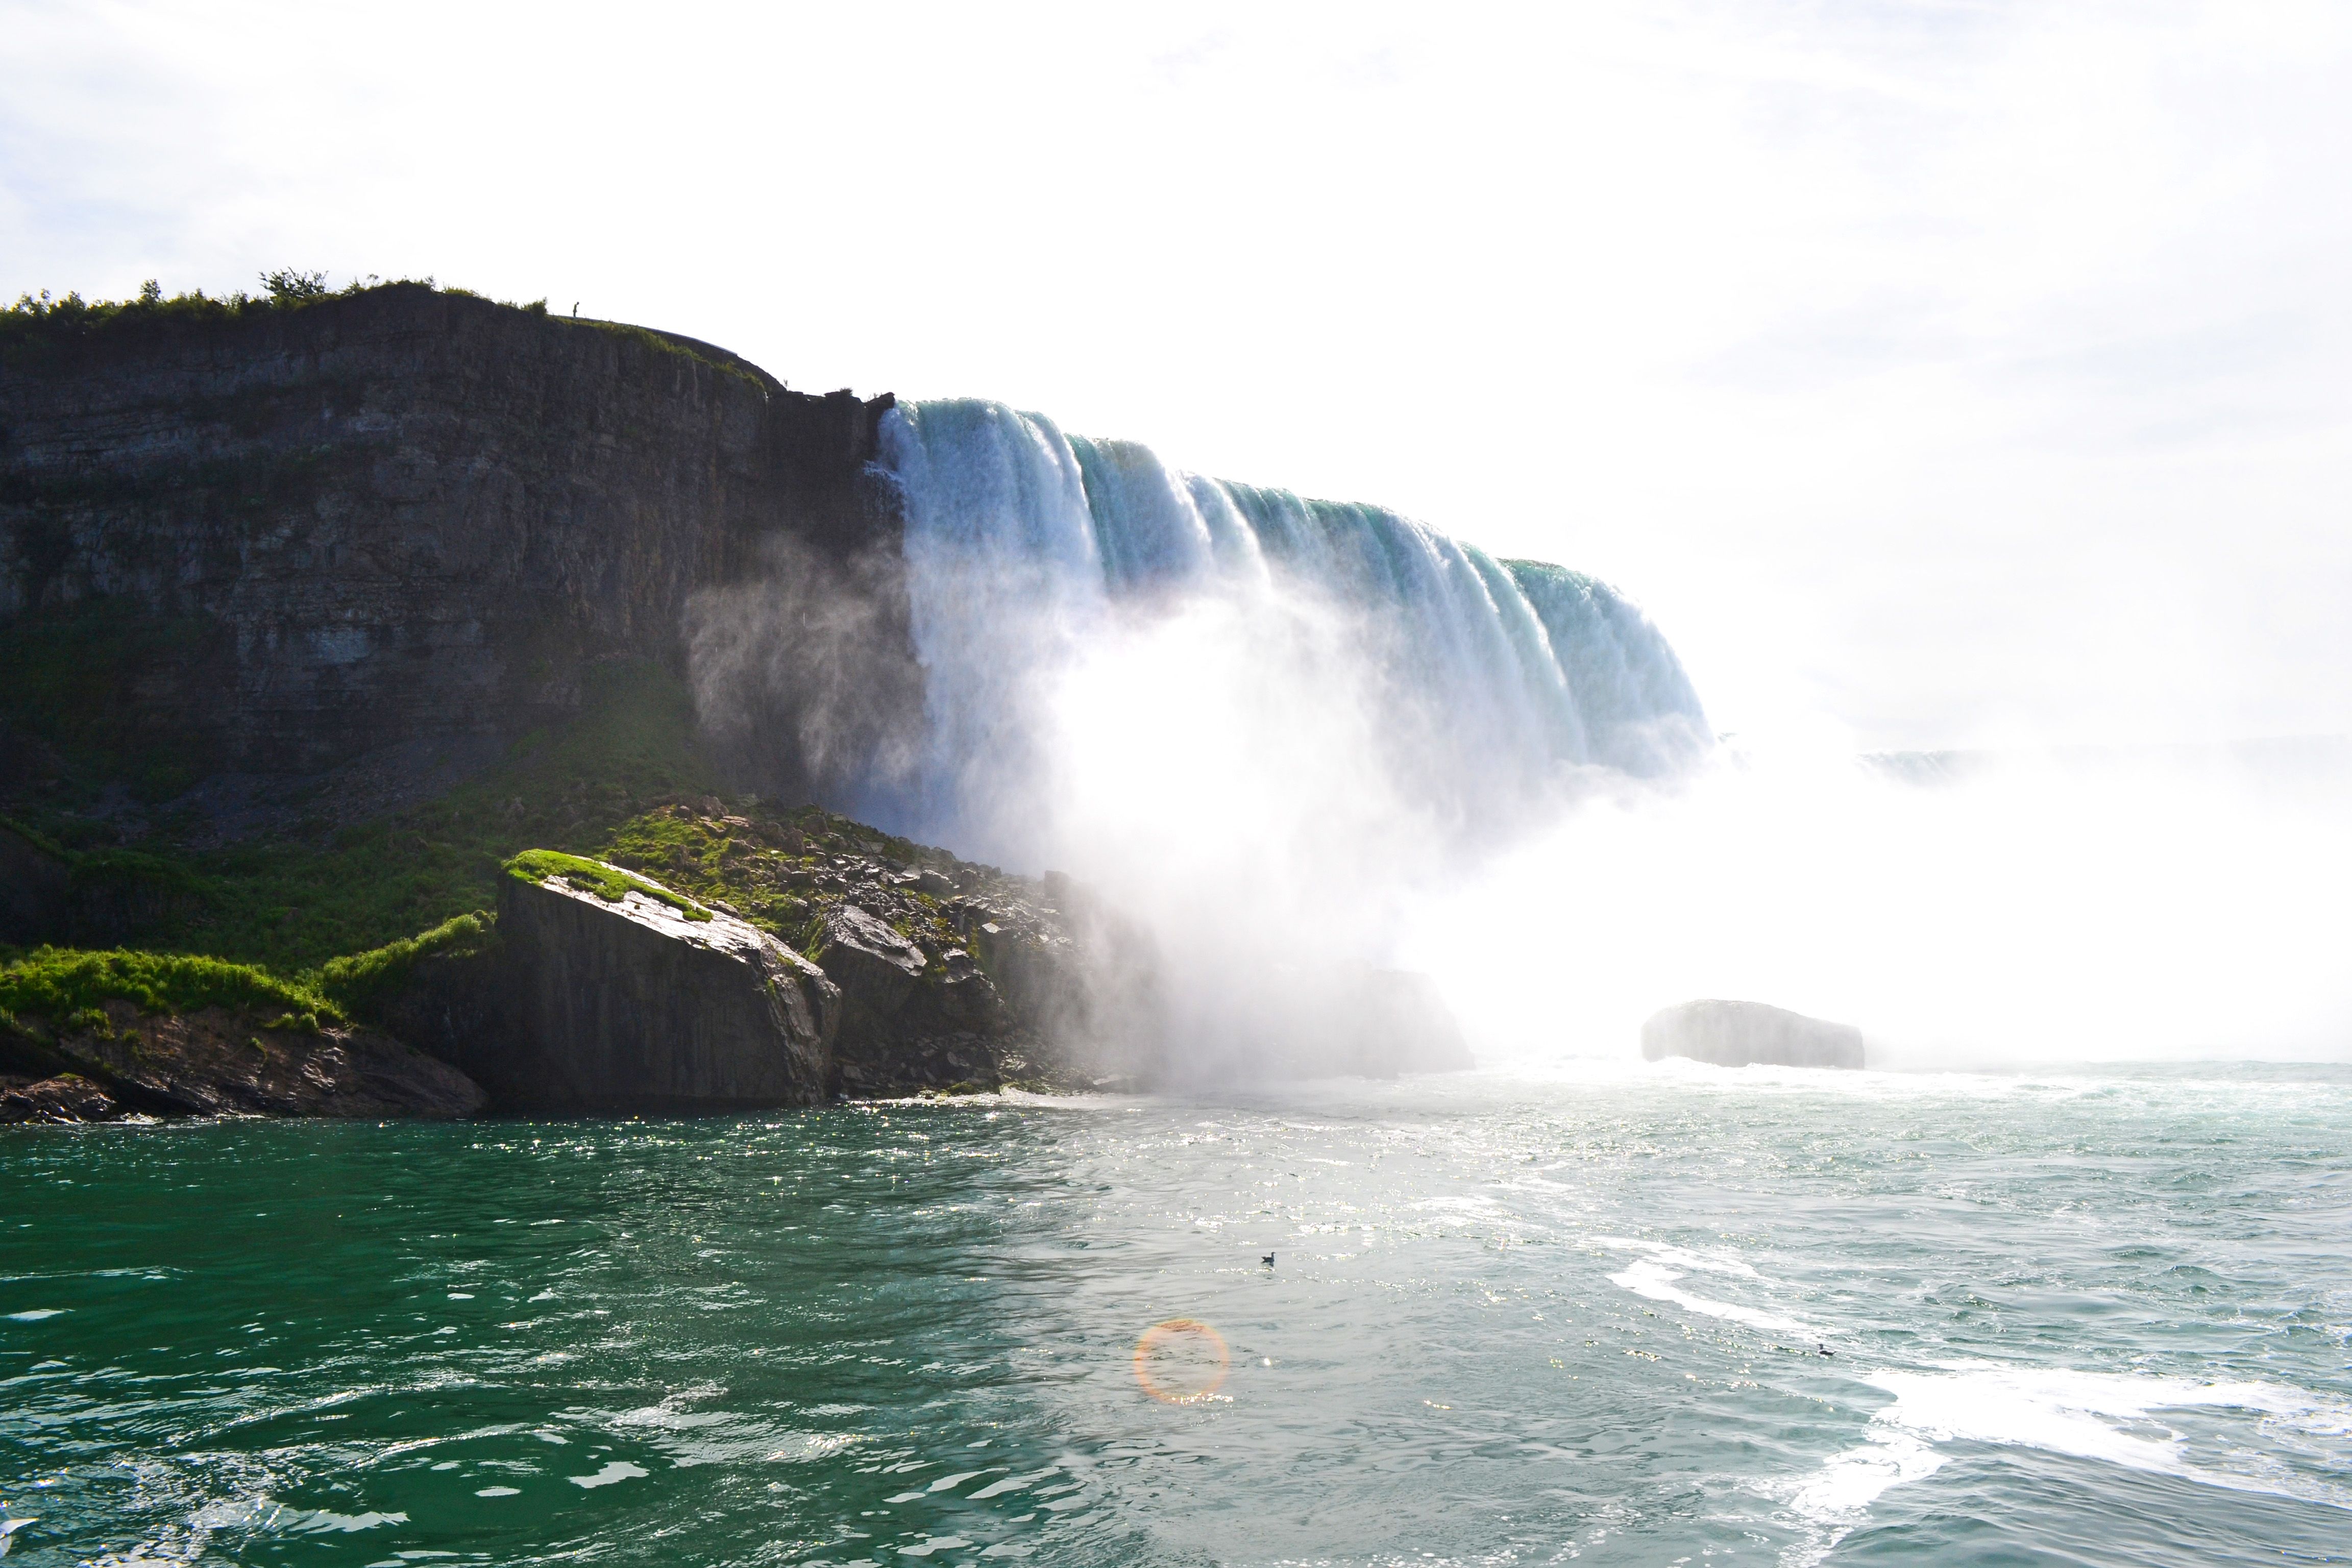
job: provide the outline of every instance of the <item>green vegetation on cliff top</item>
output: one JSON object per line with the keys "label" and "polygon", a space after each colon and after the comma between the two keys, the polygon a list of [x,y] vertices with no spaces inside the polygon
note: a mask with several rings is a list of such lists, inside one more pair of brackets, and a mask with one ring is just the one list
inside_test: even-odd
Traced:
{"label": "green vegetation on cliff top", "polygon": [[[114,879],[160,893],[161,921],[137,937],[146,953],[113,955],[109,964],[58,967],[89,954],[16,955],[77,995],[77,1011],[98,994],[171,995],[155,978],[212,973],[171,967],[183,960],[220,965],[274,987],[261,1005],[326,1016],[369,1016],[425,955],[475,951],[495,936],[486,913],[510,863],[614,883],[605,897],[625,896],[617,875],[678,907],[719,900],[804,952],[817,942],[823,910],[839,895],[817,888],[832,855],[849,851],[902,867],[953,865],[950,857],[807,805],[781,811],[747,797],[721,797],[698,741],[691,698],[676,677],[654,667],[614,664],[594,670],[577,718],[517,742],[499,763],[436,800],[382,818],[334,826],[329,798],[314,803],[320,815],[289,833],[264,834],[212,849],[177,847],[202,822],[163,811],[137,850],[92,841],[104,825],[79,811],[37,811],[16,826],[38,845],[67,858],[77,879]],[[906,932],[935,950],[950,941],[943,929]],[[152,958],[161,969],[124,968],[132,958]]]}
{"label": "green vegetation on cliff top", "polygon": [[86,811],[28,810],[24,825],[72,852],[77,877],[107,867],[117,876],[144,876],[163,898],[163,918],[139,934],[140,945],[159,951],[205,953],[290,974],[314,971],[332,957],[367,952],[493,903],[502,865],[524,849],[551,848],[593,856],[620,825],[661,801],[709,795],[714,780],[695,737],[692,702],[679,680],[656,668],[615,664],[593,671],[578,718],[517,741],[499,762],[435,800],[393,815],[336,826],[334,799],[320,797],[293,830],[261,833],[215,848],[180,848],[205,826],[194,808],[161,810],[135,851],[91,839],[105,825]]}
{"label": "green vegetation on cliff top", "polygon": [[201,955],[120,951],[97,952],[40,948],[0,969],[0,1015],[11,1018],[39,1016],[58,1026],[105,1024],[99,1005],[109,1000],[127,1000],[150,1014],[191,1012],[210,1006],[278,1014],[310,1026],[344,1021],[341,1010],[313,988],[279,978],[256,967]]}
{"label": "green vegetation on cliff top", "polygon": [[224,323],[261,318],[388,289],[417,289],[478,300],[571,327],[583,328],[641,343],[659,353],[690,359],[716,372],[763,387],[767,384],[751,365],[727,358],[715,359],[697,346],[657,331],[629,323],[551,314],[544,298],[526,304],[490,300],[470,289],[438,283],[434,278],[383,279],[373,275],[330,289],[324,272],[279,269],[260,275],[263,291],[208,295],[201,289],[166,297],[156,280],[147,280],[137,296],[122,300],[86,300],[76,290],[56,298],[47,290],[21,294],[14,305],[0,309],[0,363],[34,362],[105,331],[168,323]]}
{"label": "green vegetation on cliff top", "polygon": [[[48,290],[21,294],[14,305],[0,310],[0,347],[51,344],[112,328],[155,322],[222,322],[298,310],[383,289],[410,287],[462,295],[467,289],[442,289],[434,279],[385,280],[373,276],[331,289],[322,272],[279,269],[260,275],[264,291],[208,295],[202,288],[166,297],[156,280],[148,280],[136,297],[121,300],[86,300],[75,289],[54,299]],[[544,312],[543,300],[532,308]]]}
{"label": "green vegetation on cliff top", "polygon": [[429,956],[452,956],[481,951],[492,939],[494,917],[484,910],[457,916],[414,937],[403,938],[367,952],[329,960],[320,970],[317,989],[345,1012],[356,1017],[373,1017],[404,986],[418,962]]}
{"label": "green vegetation on cliff top", "polygon": [[620,903],[633,891],[673,908],[689,921],[709,921],[713,915],[691,900],[642,878],[592,858],[551,850],[531,850],[513,858],[505,866],[506,874],[536,886],[557,878],[606,902]]}

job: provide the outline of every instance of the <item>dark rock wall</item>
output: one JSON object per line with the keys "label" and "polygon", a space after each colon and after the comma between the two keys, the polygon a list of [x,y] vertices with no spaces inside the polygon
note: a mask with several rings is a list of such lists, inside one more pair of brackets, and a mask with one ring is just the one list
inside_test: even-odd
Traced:
{"label": "dark rock wall", "polygon": [[71,866],[66,859],[0,822],[0,942],[25,945],[38,942],[67,925],[71,907]]}
{"label": "dark rock wall", "polygon": [[387,1117],[463,1118],[479,1113],[487,1103],[483,1091],[461,1072],[383,1034],[362,1026],[311,1030],[285,1027],[257,1014],[211,1007],[183,1015],[147,1015],[125,1000],[105,1003],[106,1027],[74,1022],[52,1030],[45,1019],[0,1016],[0,1074],[36,1072],[42,1081],[19,1079],[1,1094],[0,1121],[114,1120],[125,1111],[167,1116],[238,1114],[317,1116],[366,1119]]}
{"label": "dark rock wall", "polygon": [[827,1096],[839,993],[820,971],[753,926],[720,913],[695,921],[637,892],[615,905],[552,879],[541,885],[509,876],[501,884],[498,925],[502,986],[512,1031],[502,1037],[473,1040],[459,1061],[502,1109],[636,1113],[816,1103]]}
{"label": "dark rock wall", "polygon": [[583,664],[604,658],[650,658],[682,669],[681,613],[696,590],[773,570],[773,539],[792,537],[828,559],[849,559],[896,531],[884,497],[863,475],[887,399],[801,395],[721,350],[404,285],[226,321],[120,321],[77,339],[16,347],[0,365],[0,633],[109,617],[108,648],[153,647],[117,687],[134,721],[184,730],[206,771],[306,772],[417,736],[516,731],[570,710]]}

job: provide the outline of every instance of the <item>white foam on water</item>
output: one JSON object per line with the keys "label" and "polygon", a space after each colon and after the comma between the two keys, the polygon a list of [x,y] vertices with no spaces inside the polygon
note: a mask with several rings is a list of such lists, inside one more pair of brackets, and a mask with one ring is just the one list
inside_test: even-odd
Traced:
{"label": "white foam on water", "polygon": [[1619,1237],[1596,1237],[1598,1244],[1614,1248],[1641,1250],[1648,1254],[1609,1278],[1611,1282],[1646,1299],[1670,1303],[1693,1311],[1765,1331],[1817,1338],[1825,1337],[1823,1331],[1801,1321],[1762,1310],[1696,1296],[1677,1285],[1686,1270],[1763,1281],[1755,1269],[1740,1260],[1711,1257],[1672,1246]]}
{"label": "white foam on water", "polygon": [[1755,1279],[1762,1278],[1752,1267],[1740,1259],[1703,1254],[1668,1244],[1633,1238],[1603,1236],[1591,1238],[1596,1245],[1615,1249],[1643,1251],[1659,1262],[1681,1268]]}
{"label": "white foam on water", "polygon": [[593,1476],[577,1476],[566,1478],[573,1484],[586,1489],[614,1484],[627,1479],[646,1477],[650,1473],[643,1468],[625,1461],[615,1460],[607,1463]]}
{"label": "white foam on water", "polygon": [[1792,1509],[1809,1519],[1829,1521],[1859,1514],[1889,1488],[1923,1479],[1942,1466],[1943,1459],[1930,1445],[1905,1432],[1873,1432],[1870,1441],[1833,1456],[1816,1477],[1798,1490],[1790,1500]]}
{"label": "white foam on water", "polygon": [[[2233,1443],[2232,1459],[2256,1467],[2225,1471],[2189,1462],[2185,1435],[2158,1420],[2159,1412],[2195,1409],[2245,1411],[2324,1446],[2348,1427],[2344,1410],[2294,1389],[2259,1382],[2200,1382],[2185,1378],[1952,1361],[1927,1370],[1890,1369],[1864,1373],[1863,1382],[1895,1394],[1894,1402],[1874,1414],[1864,1442],[1831,1457],[1790,1498],[1791,1510],[1811,1522],[1851,1524],[1887,1489],[1933,1474],[1944,1461],[1934,1446],[1958,1440],[2034,1449],[2210,1485],[2352,1508],[2352,1498],[2336,1488],[2293,1477],[2280,1465]],[[1836,1542],[1833,1535],[1806,1543],[1812,1561]]]}
{"label": "white foam on water", "polygon": [[41,1321],[70,1310],[65,1309],[34,1309],[6,1314],[10,1321],[25,1322]]}
{"label": "white foam on water", "polygon": [[2181,1435],[2166,1427],[2160,1436],[2126,1430],[2126,1424],[2152,1424],[2157,1411],[2198,1407],[2233,1407],[2276,1415],[2299,1415],[2314,1408],[2310,1396],[2275,1385],[2257,1383],[2200,1383],[2181,1378],[1952,1362],[1933,1372],[1886,1371],[1866,1374],[1865,1381],[1897,1395],[1895,1402],[1873,1418],[1941,1441],[1958,1439],[2029,1447],[2149,1471],[2188,1473],[2180,1458]]}

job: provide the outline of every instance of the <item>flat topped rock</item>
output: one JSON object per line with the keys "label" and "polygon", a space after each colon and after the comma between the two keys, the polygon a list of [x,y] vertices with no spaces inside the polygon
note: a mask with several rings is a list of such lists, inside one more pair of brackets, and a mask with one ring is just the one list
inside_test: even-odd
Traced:
{"label": "flat topped rock", "polygon": [[1651,1061],[1677,1056],[1721,1066],[1769,1065],[1858,1069],[1865,1065],[1863,1033],[1853,1026],[1821,1020],[1760,1003],[1705,998],[1687,1002],[1655,1014],[1643,1025],[1643,1056]]}
{"label": "flat topped rock", "polygon": [[839,993],[819,968],[750,922],[695,902],[620,868],[574,860],[573,867],[608,874],[623,895],[608,899],[559,869],[539,878],[511,872],[502,880],[498,924],[517,1038],[498,1062],[466,1060],[503,1107],[546,1110],[677,1111],[816,1102],[826,1095]]}

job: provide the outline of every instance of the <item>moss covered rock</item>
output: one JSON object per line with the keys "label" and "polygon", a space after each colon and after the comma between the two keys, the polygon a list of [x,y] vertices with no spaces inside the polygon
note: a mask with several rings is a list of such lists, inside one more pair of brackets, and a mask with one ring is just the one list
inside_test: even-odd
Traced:
{"label": "moss covered rock", "polygon": [[615,866],[525,856],[511,863],[500,889],[496,972],[503,995],[506,1029],[467,1044],[464,1064],[488,1086],[501,1108],[546,1111],[671,1112],[815,1103],[828,1093],[840,994],[816,965],[740,918],[711,910]]}

